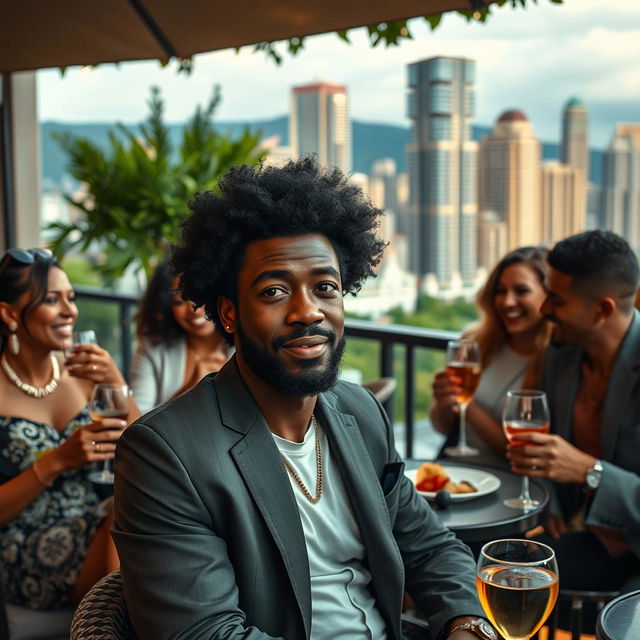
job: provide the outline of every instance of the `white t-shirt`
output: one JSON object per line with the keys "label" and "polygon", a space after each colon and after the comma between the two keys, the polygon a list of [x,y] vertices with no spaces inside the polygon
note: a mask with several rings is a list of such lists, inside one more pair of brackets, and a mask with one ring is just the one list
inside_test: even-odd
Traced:
{"label": "white t-shirt", "polygon": [[385,623],[377,609],[370,589],[371,575],[363,565],[365,550],[339,470],[333,462],[327,438],[317,422],[309,428],[302,443],[295,443],[273,435],[280,452],[289,462],[311,494],[317,495],[317,478],[315,428],[319,428],[323,466],[323,489],[320,501],[313,505],[303,494],[293,477],[289,476],[298,507],[305,538],[310,570],[312,611],[311,640],[386,640]]}

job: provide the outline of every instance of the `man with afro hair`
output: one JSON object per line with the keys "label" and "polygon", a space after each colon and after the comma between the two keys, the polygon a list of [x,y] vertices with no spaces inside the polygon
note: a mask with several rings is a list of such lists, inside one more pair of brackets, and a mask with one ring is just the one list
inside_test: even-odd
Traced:
{"label": "man with afro hair", "polygon": [[473,559],[467,548],[446,529],[402,472],[403,464],[394,447],[392,426],[380,404],[362,387],[337,380],[344,343],[343,295],[357,292],[382,257],[384,246],[376,234],[381,214],[339,170],[323,171],[312,156],[279,168],[233,167],[220,182],[218,192],[196,195],[172,261],[182,296],[204,309],[235,347],[235,355],[218,373],[207,376],[190,391],[142,417],[126,430],[117,450],[114,535],[121,560],[126,599],[135,631],[141,640],[171,638],[326,640],[345,639],[402,640],[401,609],[405,588],[428,616],[432,638],[455,640],[495,639],[475,595]]}

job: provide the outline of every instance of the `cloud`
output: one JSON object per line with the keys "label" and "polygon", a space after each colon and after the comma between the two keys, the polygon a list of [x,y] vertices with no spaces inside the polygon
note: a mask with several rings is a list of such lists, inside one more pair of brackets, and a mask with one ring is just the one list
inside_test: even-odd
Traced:
{"label": "cloud", "polygon": [[214,83],[222,84],[223,101],[217,116],[219,120],[260,119],[288,113],[291,86],[321,79],[348,85],[351,113],[355,119],[406,124],[406,64],[436,55],[467,56],[477,61],[477,124],[492,124],[501,111],[514,105],[528,114],[537,133],[545,139],[558,139],[561,107],[572,94],[582,96],[590,110],[593,142],[604,147],[620,113],[631,114],[633,104],[638,105],[637,88],[640,84],[640,5],[622,0],[567,0],[563,6],[541,0],[539,5],[528,4],[528,9],[498,8],[487,24],[468,23],[458,15],[446,15],[439,30],[431,32],[423,20],[411,21],[414,39],[394,48],[370,47],[362,29],[352,31],[352,45],[343,44],[333,33],[306,39],[304,50],[294,58],[285,53],[282,67],[247,47],[240,52],[226,51],[196,56],[194,73],[190,76],[176,75],[175,67],[161,68],[157,62],[122,63],[119,68],[106,64],[88,75],[71,69],[61,78],[56,70],[39,71],[39,105],[41,118],[74,121],[122,120],[130,123],[144,118],[150,85],[157,84],[165,94],[167,119],[171,122],[185,121],[197,104],[207,101]]}

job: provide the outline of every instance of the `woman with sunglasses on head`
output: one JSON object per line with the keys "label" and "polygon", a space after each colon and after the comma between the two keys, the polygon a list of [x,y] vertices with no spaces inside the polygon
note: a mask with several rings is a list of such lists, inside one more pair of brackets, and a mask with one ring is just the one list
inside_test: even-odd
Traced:
{"label": "woman with sunglasses on head", "polygon": [[160,264],[156,270],[141,301],[136,318],[137,322],[138,347],[134,356],[129,378],[134,396],[141,411],[148,411],[189,389],[207,374],[218,371],[231,355],[224,338],[206,317],[203,308],[194,309],[192,304],[184,300],[176,292],[177,278],[172,278],[166,264]]}
{"label": "woman with sunglasses on head", "polygon": [[[71,343],[72,330],[78,314],[73,290],[66,275],[49,252],[39,249],[11,249],[0,260],[0,544],[2,590],[5,602],[32,610],[55,610],[73,606],[98,579],[119,565],[110,534],[112,499],[100,494],[86,476],[91,464],[113,458],[116,441],[127,424],[124,420],[104,418],[101,424],[92,422],[87,406],[94,385],[97,381],[125,385],[123,377],[108,353],[97,345],[76,346],[65,363],[60,352]],[[129,420],[140,414],[131,401]]]}
{"label": "woman with sunglasses on head", "polygon": [[[505,454],[507,441],[502,428],[501,417],[506,391],[512,388],[535,388],[539,386],[543,356],[551,334],[551,326],[539,310],[546,297],[546,278],[549,268],[546,261],[547,250],[540,247],[521,247],[510,252],[499,261],[478,293],[477,302],[480,314],[480,321],[464,333],[464,338],[475,340],[479,347],[482,370],[479,386],[467,409],[468,444],[480,452],[480,461],[486,464],[508,468]],[[433,401],[429,417],[436,430],[448,436],[452,442],[457,441],[456,429],[459,417],[456,397],[460,390],[457,379],[442,371],[433,378]]]}

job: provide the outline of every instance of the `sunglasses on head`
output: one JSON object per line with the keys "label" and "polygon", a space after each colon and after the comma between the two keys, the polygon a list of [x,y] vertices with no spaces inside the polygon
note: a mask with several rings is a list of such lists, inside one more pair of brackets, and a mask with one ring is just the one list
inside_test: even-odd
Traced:
{"label": "sunglasses on head", "polygon": [[50,250],[37,248],[29,249],[12,248],[6,252],[4,258],[9,257],[23,264],[32,264],[36,259],[49,260],[53,258],[53,254]]}
{"label": "sunglasses on head", "polygon": [[50,261],[54,260],[53,254],[50,250],[37,248],[31,249],[26,249],[14,248],[6,251],[6,252],[0,261],[0,272],[3,271],[6,266],[8,266],[10,261],[13,260],[22,264],[32,264],[37,260]]}

